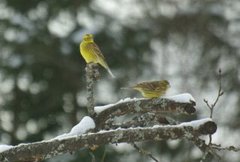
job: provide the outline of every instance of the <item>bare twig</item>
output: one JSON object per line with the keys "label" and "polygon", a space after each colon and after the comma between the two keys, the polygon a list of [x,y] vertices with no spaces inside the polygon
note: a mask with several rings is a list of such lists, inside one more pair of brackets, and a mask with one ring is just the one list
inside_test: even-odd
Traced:
{"label": "bare twig", "polygon": [[159,162],[151,153],[146,151],[139,147],[134,143],[131,143],[134,148],[141,154],[149,157],[156,162]]}
{"label": "bare twig", "polygon": [[[210,154],[213,155],[219,159],[220,159],[220,156],[215,152],[218,151],[232,151],[236,152],[240,151],[240,147],[231,146],[225,147],[221,147],[221,145],[213,144],[212,141],[212,136],[213,135],[209,134],[209,143],[206,145],[205,143],[200,146],[205,146],[203,147],[207,149],[205,149],[201,150],[205,153],[201,161],[205,160],[206,156]],[[216,105],[220,98],[224,93],[222,90],[222,85],[221,81],[222,77],[221,73],[221,69],[219,69],[219,87],[217,97],[214,102],[211,106],[205,98],[204,101],[209,109],[210,111],[210,118],[214,117],[213,116],[213,112]]]}
{"label": "bare twig", "polygon": [[221,147],[221,145],[212,145],[211,147],[216,150],[221,151],[225,151],[223,150],[230,151],[239,152],[240,151],[240,147],[231,146],[225,147]]}
{"label": "bare twig", "polygon": [[215,157],[219,159],[220,159],[220,157],[211,146],[205,143],[205,140],[202,139],[196,136],[191,136],[193,137],[188,137],[187,139],[193,142],[194,145],[196,146],[204,153],[202,157],[200,162],[201,162],[205,161],[207,157]]}
{"label": "bare twig", "polygon": [[87,104],[88,114],[91,116],[93,116],[94,112],[94,87],[96,82],[99,77],[99,73],[98,71],[97,64],[93,63],[90,63],[86,65],[86,73],[87,89]]}
{"label": "bare twig", "polygon": [[222,85],[221,80],[222,78],[221,69],[219,69],[219,80],[218,78],[219,82],[219,87],[217,97],[214,102],[214,103],[210,105],[208,102],[208,100],[204,99],[204,101],[209,109],[210,111],[210,118],[214,117],[213,116],[213,112],[216,105],[219,100],[219,99],[224,93],[222,90]]}
{"label": "bare twig", "polygon": [[205,144],[205,141],[204,141],[198,137],[196,137],[193,139],[192,140],[196,146],[200,148],[204,153],[204,154],[200,162],[201,162],[205,161],[207,156],[212,155],[212,156],[217,158],[218,160],[218,162],[221,158],[217,153],[216,151],[231,151],[238,152],[240,151],[240,147],[231,146],[225,147],[221,147],[221,145],[219,144],[212,144],[214,143],[209,144]]}
{"label": "bare twig", "polygon": [[[209,100],[204,99],[204,101],[206,104],[210,111],[210,118],[213,118],[213,112],[216,105],[219,100],[219,99],[224,93],[222,90],[222,85],[221,80],[222,78],[221,69],[219,69],[219,75],[218,73],[219,78],[218,79],[219,83],[219,87],[217,97],[214,102],[214,103],[210,105],[208,101]],[[212,135],[209,135],[209,146],[212,142]]]}

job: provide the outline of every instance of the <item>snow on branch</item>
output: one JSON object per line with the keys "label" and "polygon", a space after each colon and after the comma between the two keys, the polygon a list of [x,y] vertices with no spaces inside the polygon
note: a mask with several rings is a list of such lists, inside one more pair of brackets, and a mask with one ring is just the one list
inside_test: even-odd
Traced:
{"label": "snow on branch", "polygon": [[188,122],[182,123],[178,125],[168,125],[166,126],[156,125],[152,127],[144,127],[130,128],[126,129],[120,128],[113,130],[101,131],[94,133],[92,133],[77,135],[61,139],[53,139],[51,140],[32,143],[25,144],[21,144],[13,147],[9,147],[9,149],[4,151],[0,154],[0,161],[5,162],[16,161],[20,162],[31,161],[37,161],[50,158],[54,156],[66,153],[70,153],[77,150],[82,148],[86,148],[97,145],[103,145],[111,143],[132,142],[136,142],[154,140],[156,141],[161,140],[173,139],[188,138],[192,136],[197,136],[209,134],[213,134],[217,128],[216,124],[209,118]]}
{"label": "snow on branch", "polygon": [[147,99],[143,98],[135,99],[137,98],[131,99],[128,98],[124,100],[120,100],[120,101],[114,104],[110,104],[105,106],[98,106],[94,108],[96,115],[95,120],[98,128],[103,128],[103,126],[107,120],[112,118],[118,116],[134,113],[160,113],[158,114],[165,113],[178,113],[187,114],[189,115],[195,113],[196,110],[194,106],[196,105],[194,99],[190,94],[185,93],[179,95],[173,96],[166,98],[161,98]]}
{"label": "snow on branch", "polygon": [[89,116],[85,116],[78,124],[73,127],[69,133],[65,133],[54,138],[55,139],[62,139],[70,136],[79,135],[83,134],[89,131],[90,130],[95,128],[95,124],[94,120],[90,117]]}

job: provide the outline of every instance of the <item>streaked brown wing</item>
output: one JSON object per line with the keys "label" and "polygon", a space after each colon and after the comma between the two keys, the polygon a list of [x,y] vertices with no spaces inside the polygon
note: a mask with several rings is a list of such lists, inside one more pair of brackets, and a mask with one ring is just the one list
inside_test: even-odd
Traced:
{"label": "streaked brown wing", "polygon": [[156,91],[165,91],[167,89],[167,85],[163,82],[161,81],[159,82],[158,83],[158,87],[157,85]]}
{"label": "streaked brown wing", "polygon": [[146,91],[153,90],[155,89],[153,84],[149,82],[141,82],[143,83],[139,83],[134,86],[134,88],[140,88]]}
{"label": "streaked brown wing", "polygon": [[90,51],[98,57],[103,60],[105,60],[105,59],[100,49],[97,45],[97,43],[96,45],[93,41],[93,43],[88,43],[87,47],[89,50]]}
{"label": "streaked brown wing", "polygon": [[150,91],[148,90],[153,91],[162,91],[166,89],[165,83],[164,85],[161,81],[152,81],[150,82],[145,82],[139,83],[135,86],[133,87],[137,87],[135,88],[139,87],[143,89],[143,90]]}
{"label": "streaked brown wing", "polygon": [[146,89],[150,90],[154,90],[152,91],[156,90],[156,89],[158,85],[154,82],[148,82],[150,83],[146,83]]}

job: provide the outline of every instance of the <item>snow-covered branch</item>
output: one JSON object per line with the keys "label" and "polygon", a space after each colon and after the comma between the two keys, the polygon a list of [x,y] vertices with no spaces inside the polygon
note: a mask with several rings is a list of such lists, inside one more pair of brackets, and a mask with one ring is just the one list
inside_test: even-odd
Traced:
{"label": "snow-covered branch", "polygon": [[21,144],[13,147],[9,147],[9,149],[4,151],[0,154],[0,161],[6,162],[15,161],[21,162],[28,161],[38,161],[43,159],[47,159],[60,154],[72,152],[82,148],[86,148],[97,145],[102,145],[111,143],[130,142],[135,142],[153,140],[157,141],[161,140],[186,138],[190,138],[192,136],[197,136],[209,134],[213,134],[217,128],[216,124],[209,118],[188,122],[182,123],[178,125],[168,125],[166,126],[156,125],[152,127],[141,127],[124,129],[120,128],[114,130],[100,131],[95,133],[91,133],[71,136],[66,136],[66,138],[55,138],[51,140],[32,143],[25,144]]}
{"label": "snow-covered branch", "polygon": [[159,113],[157,114],[172,113],[170,114],[177,113],[187,114],[189,115],[195,113],[196,109],[194,108],[195,104],[195,102],[193,98],[190,94],[187,93],[165,98],[145,99],[143,98],[134,99],[130,99],[128,98],[124,100],[120,100],[120,101],[114,104],[110,104],[105,106],[98,106],[94,108],[96,115],[95,119],[97,126],[97,128],[104,128],[104,123],[105,125],[106,121],[114,117],[128,114],[137,113]]}
{"label": "snow-covered branch", "polygon": [[[126,142],[131,143],[143,141],[154,141],[172,139],[178,139],[185,138],[195,143],[200,149],[204,151],[205,144],[204,141],[199,141],[203,143],[198,144],[199,142],[195,140],[201,135],[206,135],[213,134],[217,128],[216,124],[210,118],[178,124],[170,123],[166,118],[165,114],[184,114],[191,115],[196,111],[195,107],[195,102],[193,98],[190,94],[185,93],[185,94],[178,95],[165,98],[147,99],[139,98],[141,99],[129,99],[121,100],[117,103],[99,107],[95,107],[93,118],[86,116],[75,126],[71,129],[69,133],[65,133],[50,140],[26,144],[22,144],[15,146],[0,145],[0,161],[6,162],[15,161],[21,162],[30,161],[34,161],[35,162],[65,153],[70,153],[83,148],[91,148],[99,145],[103,145],[111,143],[117,143]],[[111,123],[116,116],[128,115],[129,114],[135,114],[135,117],[128,121],[120,123]]]}

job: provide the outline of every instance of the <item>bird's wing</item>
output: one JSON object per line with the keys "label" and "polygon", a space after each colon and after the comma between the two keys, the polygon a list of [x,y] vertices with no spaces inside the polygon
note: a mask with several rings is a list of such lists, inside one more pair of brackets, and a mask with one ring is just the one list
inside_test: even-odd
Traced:
{"label": "bird's wing", "polygon": [[135,88],[137,88],[135,89],[140,88],[144,90],[154,90],[154,86],[151,84],[147,82],[143,82],[139,83],[132,87]]}
{"label": "bird's wing", "polygon": [[108,73],[114,78],[115,78],[114,74],[112,73],[105,59],[105,58],[102,53],[99,47],[93,42],[90,43],[89,44],[88,42],[87,47],[92,54],[96,56],[96,60],[97,59],[95,63],[99,63],[101,65],[106,69],[107,69]]}
{"label": "bird's wing", "polygon": [[160,84],[159,82],[157,83],[155,84],[157,84],[155,90],[158,91],[163,91],[168,87],[164,84]]}
{"label": "bird's wing", "polygon": [[144,90],[150,91],[148,90],[155,91],[161,91],[163,87],[159,85],[159,82],[157,81],[153,81],[149,82],[145,82],[139,83],[133,87],[139,88],[137,87],[140,87]]}
{"label": "bird's wing", "polygon": [[147,89],[155,91],[156,90],[158,85],[157,84],[153,82],[150,82],[146,84]]}
{"label": "bird's wing", "polygon": [[93,43],[89,43],[87,46],[87,48],[91,50],[91,52],[97,56],[97,58],[104,60],[105,60],[105,59],[100,49],[97,45],[96,43],[92,42]]}

